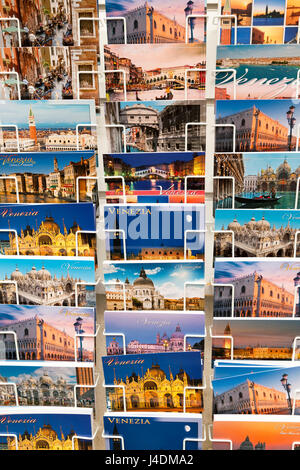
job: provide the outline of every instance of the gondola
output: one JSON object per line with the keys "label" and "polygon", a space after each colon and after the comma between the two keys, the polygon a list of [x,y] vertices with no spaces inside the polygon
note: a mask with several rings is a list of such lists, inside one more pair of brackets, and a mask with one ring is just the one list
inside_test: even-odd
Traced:
{"label": "gondola", "polygon": [[278,202],[281,198],[281,196],[278,197],[260,196],[250,198],[238,196],[235,196],[235,200],[240,203],[245,204],[274,204]]}

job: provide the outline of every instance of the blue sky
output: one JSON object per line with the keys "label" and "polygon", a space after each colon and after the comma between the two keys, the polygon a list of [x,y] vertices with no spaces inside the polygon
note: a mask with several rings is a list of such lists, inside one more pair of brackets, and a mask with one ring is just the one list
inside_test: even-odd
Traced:
{"label": "blue sky", "polygon": [[[204,315],[184,313],[184,314],[150,313],[144,313],[131,311],[129,312],[112,312],[105,312],[105,330],[107,333],[112,332],[121,332],[125,334],[126,344],[128,344],[131,340],[136,339],[143,343],[152,344],[156,342],[156,335],[158,332],[161,336],[165,333],[170,337],[175,331],[177,325],[179,324],[183,334],[204,334],[205,319]],[[107,343],[112,342],[112,337],[107,337]],[[196,338],[192,339],[196,342]]]}
{"label": "blue sky", "polygon": [[[148,369],[155,365],[159,365],[161,370],[165,372],[167,380],[170,376],[170,371],[173,375],[174,380],[176,375],[182,369],[187,373],[191,380],[202,380],[201,352],[173,352],[172,353],[156,354],[137,354],[117,356],[112,356],[102,357],[103,368],[105,384],[110,385],[114,383],[114,373],[117,379],[125,379],[134,373],[141,376],[145,375]],[[139,361],[139,364],[120,364],[120,361]]]}
{"label": "blue sky", "polygon": [[284,161],[286,159],[291,168],[291,171],[295,171],[300,165],[299,158],[299,154],[290,155],[287,153],[266,153],[258,153],[250,154],[252,153],[243,154],[243,157],[245,169],[245,175],[256,175],[261,172],[262,169],[266,169],[270,166],[275,171]]}
{"label": "blue sky", "polygon": [[246,209],[238,210],[232,210],[230,209],[226,210],[216,210],[215,218],[216,230],[220,230],[224,224],[226,230],[228,225],[235,217],[241,225],[249,222],[253,216],[257,222],[264,217],[271,225],[271,229],[274,224],[276,228],[280,228],[281,226],[286,227],[289,221],[291,227],[300,230],[300,212],[296,210],[295,211],[289,210],[244,210]]}
{"label": "blue sky", "polygon": [[[44,221],[46,217],[53,217],[54,220],[60,227],[61,232],[64,233],[63,225],[63,221],[68,231],[75,221],[79,225],[82,230],[95,230],[95,223],[94,206],[90,203],[83,203],[77,204],[69,203],[67,204],[36,204],[0,205],[0,229],[4,229],[9,228],[9,223],[11,229],[16,229],[19,235],[20,235],[22,227],[24,230],[28,225],[36,231],[42,221]],[[23,213],[28,211],[29,215],[12,216],[14,214]]]}
{"label": "blue sky", "polygon": [[296,59],[299,55],[299,45],[295,44],[283,44],[279,45],[269,44],[261,44],[257,45],[242,45],[218,46],[217,51],[217,59],[230,58],[234,59],[243,58],[241,59],[251,58],[258,59],[256,58],[296,57]]}
{"label": "blue sky", "polygon": [[54,381],[56,382],[59,378],[63,378],[69,384],[77,384],[76,375],[76,367],[40,367],[25,365],[24,366],[24,362],[21,366],[17,365],[12,366],[8,365],[0,365],[0,376],[7,378],[8,382],[13,382],[17,384],[21,382],[30,378],[37,379],[41,377],[46,374]]}
{"label": "blue sky", "polygon": [[159,102],[153,101],[140,101],[142,102],[134,101],[130,101],[128,102],[121,102],[119,103],[120,107],[121,110],[126,107],[130,107],[138,105],[143,105],[149,108],[152,108],[160,112],[167,106],[174,103],[167,101],[157,101]]}
{"label": "blue sky", "polygon": [[6,273],[10,279],[11,273],[16,269],[16,265],[22,273],[25,274],[31,270],[34,265],[38,271],[43,267],[50,272],[52,276],[56,275],[59,279],[62,275],[66,277],[69,270],[70,277],[79,278],[86,282],[95,282],[95,273],[94,262],[83,257],[82,259],[61,257],[58,259],[54,259],[51,257],[36,257],[32,258],[25,256],[12,256],[8,257],[2,257],[0,265],[0,279],[4,281]]}
{"label": "blue sky", "polygon": [[217,259],[215,262],[215,281],[220,284],[225,283],[231,283],[232,280],[238,277],[246,276],[254,273],[255,271],[259,274],[263,275],[263,277],[280,287],[282,286],[291,293],[294,294],[294,284],[293,277],[294,279],[299,271],[300,273],[300,262],[296,263],[294,262],[278,260],[274,259],[259,261],[222,261]]}
{"label": "blue sky", "polygon": [[[153,281],[155,288],[159,290],[160,294],[167,298],[175,298],[173,299],[183,298],[184,292],[184,283],[188,281],[195,282],[204,282],[204,263],[200,261],[194,262],[189,261],[185,262],[159,262],[149,263],[141,262],[131,263],[122,262],[116,263],[105,263],[103,267],[105,283],[108,281],[113,282],[117,279],[124,283],[127,277],[131,283],[138,278],[142,267],[146,272],[147,276]],[[192,296],[194,292],[198,296],[203,289],[198,286],[187,286],[186,291],[187,297]],[[114,289],[114,286],[111,287],[107,286],[107,289]]]}
{"label": "blue sky", "polygon": [[[70,127],[75,128],[78,123],[91,123],[91,108],[92,104],[81,103],[69,101],[57,103],[49,101],[28,101],[24,100],[20,101],[16,100],[17,101],[0,101],[0,124],[13,124],[18,126],[21,128],[28,128],[28,119],[30,108],[31,107],[35,118],[36,128],[68,128]],[[10,106],[6,106],[8,102]]]}
{"label": "blue sky", "polygon": [[[72,430],[76,432],[79,435],[88,437],[92,435],[91,424],[91,417],[87,415],[83,415],[78,412],[72,414],[56,413],[38,413],[40,414],[32,413],[11,413],[7,412],[7,414],[0,414],[0,433],[10,433],[21,434],[26,430],[30,433],[35,434],[44,425],[51,425],[53,429],[57,432],[59,440],[61,436],[61,430],[65,436]],[[36,423],[19,423],[18,419],[34,419]],[[17,422],[8,422],[13,420]],[[7,416],[7,419],[2,419]]]}
{"label": "blue sky", "polygon": [[131,165],[133,167],[139,167],[143,166],[163,164],[163,163],[168,164],[178,161],[186,162],[192,160],[194,155],[204,155],[204,152],[192,153],[188,152],[184,153],[180,152],[176,153],[161,153],[143,153],[115,154],[109,154],[110,158],[114,159],[114,158],[123,160],[127,164]]}
{"label": "blue sky", "polygon": [[[110,417],[104,416],[104,426],[105,434],[112,435],[116,424],[118,434],[124,437],[126,450],[181,450],[183,447],[183,440],[190,438],[202,438],[202,417],[201,413],[197,418],[189,417],[189,413],[182,416],[182,413],[170,413],[168,418],[158,417],[160,416],[147,418],[151,424],[141,424],[141,420],[138,424],[133,424],[131,420],[127,423],[121,420],[123,414],[113,413]],[[190,450],[201,448],[201,443],[193,442],[186,442],[186,448]],[[116,423],[114,417],[122,422]],[[140,417],[136,412],[135,416]],[[108,441],[112,444],[112,440]]]}
{"label": "blue sky", "polygon": [[[213,381],[214,395],[219,394],[229,390],[234,387],[246,381],[247,379],[264,386],[276,389],[276,390],[284,392],[284,390],[281,384],[280,380],[283,374],[288,373],[288,382],[291,383],[291,397],[294,397],[295,390],[300,390],[300,368],[298,367],[285,368],[275,370],[253,373],[253,371],[247,374],[241,375],[237,375],[231,378],[229,377],[225,379],[217,380]],[[235,374],[243,373],[245,372],[244,368],[235,370]],[[297,399],[300,400],[300,393],[297,393]]]}
{"label": "blue sky", "polygon": [[268,7],[268,11],[270,12],[274,10],[279,11],[280,11],[284,10],[285,6],[285,0],[256,0],[254,1],[253,12],[253,16],[256,14],[261,13],[265,13],[266,7],[267,5]]}
{"label": "blue sky", "polygon": [[[126,248],[128,253],[139,253],[142,248],[147,247],[152,248],[164,246],[167,247],[184,247],[184,234],[186,230],[197,229],[205,229],[204,218],[205,214],[204,205],[190,205],[186,208],[176,205],[163,207],[155,206],[138,206],[132,205],[124,207],[125,213],[117,214],[118,206],[105,206],[105,227],[111,229],[119,228],[125,231],[126,237]],[[195,234],[189,233],[186,235],[187,243],[187,248],[199,252],[203,251],[204,245],[204,234]],[[107,238],[111,240],[111,249],[114,241],[114,235],[113,233]],[[1,205],[0,207],[0,216],[1,214]]]}
{"label": "blue sky", "polygon": [[286,113],[291,105],[295,106],[294,118],[296,118],[296,122],[294,131],[294,135],[296,135],[296,129],[298,124],[300,124],[300,100],[238,100],[234,101],[220,100],[216,102],[216,118],[232,115],[239,112],[251,109],[254,106],[267,115],[273,119],[278,121],[286,127],[288,127],[288,125],[286,117]]}
{"label": "blue sky", "polygon": [[54,170],[54,158],[56,158],[58,162],[58,167],[60,171],[71,162],[79,162],[81,158],[88,159],[95,153],[92,151],[80,151],[76,152],[55,152],[17,153],[12,154],[4,153],[0,153],[1,174],[22,173],[24,172],[48,174]]}

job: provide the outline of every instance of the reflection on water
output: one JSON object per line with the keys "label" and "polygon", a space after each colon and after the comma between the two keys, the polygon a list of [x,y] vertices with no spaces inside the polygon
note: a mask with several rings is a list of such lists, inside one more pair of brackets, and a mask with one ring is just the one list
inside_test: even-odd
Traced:
{"label": "reflection on water", "polygon": [[[19,194],[19,197],[20,203],[59,203],[76,202],[75,199],[62,199],[54,197],[50,197],[44,194],[43,195],[39,194],[40,195],[30,194]],[[16,194],[1,194],[0,197],[0,203],[17,203],[17,199]]]}
{"label": "reflection on water", "polygon": [[176,181],[168,180],[159,180],[149,179],[147,180],[142,180],[131,182],[130,181],[129,187],[131,191],[136,190],[160,190],[160,186],[163,190],[183,190],[184,188],[184,182],[181,180]]}
{"label": "reflection on water", "polygon": [[[165,97],[166,93],[165,89],[157,89],[153,90],[147,90],[135,92],[136,91],[127,91],[127,101],[134,101],[138,100],[145,101],[156,100],[156,98]],[[188,89],[187,95],[187,99],[192,100],[200,100],[205,98],[205,91],[196,89]],[[178,90],[171,89],[173,96],[172,100],[185,100],[185,93],[184,89]],[[124,95],[123,90],[119,92],[114,92],[110,94],[110,101],[124,101]]]}
{"label": "reflection on water", "polygon": [[[296,192],[276,192],[276,197],[282,196],[274,205],[274,203],[260,205],[258,201],[257,204],[243,204],[235,200],[235,208],[246,208],[244,209],[253,208],[263,208],[270,209],[274,208],[279,209],[294,209]],[[216,208],[232,208],[232,199],[233,198],[229,197],[225,199],[216,203]],[[253,193],[241,193],[236,196],[253,198]],[[255,197],[262,195],[262,193],[256,193]],[[298,208],[300,208],[300,201],[298,201]]]}

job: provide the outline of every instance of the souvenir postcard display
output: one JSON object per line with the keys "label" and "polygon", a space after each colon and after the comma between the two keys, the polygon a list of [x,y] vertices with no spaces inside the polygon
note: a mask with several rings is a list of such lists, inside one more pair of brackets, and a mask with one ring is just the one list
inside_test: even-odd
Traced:
{"label": "souvenir postcard display", "polygon": [[1,213],[0,242],[0,304],[0,333],[1,391],[0,396],[1,450],[92,450],[96,411],[94,390],[97,383],[94,367],[96,359],[95,340],[97,334],[95,293],[97,258],[96,230],[97,226],[97,143],[96,120],[99,110],[99,84],[97,78],[99,59],[99,23],[91,18],[97,18],[97,1],[64,2],[2,2],[0,9],[0,150],[1,157],[0,196]]}
{"label": "souvenir postcard display", "polygon": [[213,393],[213,412],[212,449],[217,450],[297,450],[299,446],[298,432],[299,422],[298,412],[299,322],[299,206],[299,93],[298,80],[299,34],[298,30],[300,9],[297,2],[262,2],[255,0],[246,3],[224,0],[221,5],[222,17],[217,51],[215,88],[216,92],[215,114],[216,124],[214,166],[214,317],[212,329]]}

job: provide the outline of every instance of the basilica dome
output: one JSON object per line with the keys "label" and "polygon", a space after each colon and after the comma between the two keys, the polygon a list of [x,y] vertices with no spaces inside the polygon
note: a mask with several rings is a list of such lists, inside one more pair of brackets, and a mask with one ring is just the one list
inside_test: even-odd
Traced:
{"label": "basilica dome", "polygon": [[46,424],[41,428],[40,433],[41,435],[48,438],[49,439],[53,439],[51,440],[57,439],[57,434],[53,429],[51,425],[47,424]]}
{"label": "basilica dome", "polygon": [[228,230],[234,230],[232,231],[239,229],[241,227],[236,218],[228,225]]}
{"label": "basilica dome", "polygon": [[184,335],[181,330],[179,323],[176,327],[176,328],[175,332],[171,335],[171,338],[183,338],[184,336]]}
{"label": "basilica dome", "polygon": [[34,265],[31,270],[31,271],[28,272],[27,275],[33,278],[35,278],[37,274],[37,271]]}
{"label": "basilica dome", "polygon": [[17,266],[15,270],[11,275],[11,280],[15,280],[22,279],[23,277],[23,275],[19,270]]}
{"label": "basilica dome", "polygon": [[41,376],[39,380],[41,385],[45,384],[46,385],[51,385],[53,384],[53,380],[51,379],[47,373],[46,373],[42,376]]}
{"label": "basilica dome", "polygon": [[269,222],[265,220],[264,215],[261,220],[256,223],[256,227],[257,229],[262,231],[266,231],[270,230],[271,227]]}
{"label": "basilica dome", "polygon": [[48,232],[54,232],[56,235],[60,233],[60,228],[58,224],[54,221],[53,217],[46,217],[44,221],[42,223],[40,227],[40,231],[45,230]]}
{"label": "basilica dome", "polygon": [[276,171],[277,175],[281,175],[282,173],[286,173],[288,176],[291,172],[291,168],[286,159],[285,159],[283,163],[278,167]]}
{"label": "basilica dome", "polygon": [[37,272],[37,278],[40,280],[51,280],[52,278],[52,277],[49,271],[45,269],[44,265],[42,268],[42,269]]}
{"label": "basilica dome", "polygon": [[154,287],[153,281],[147,277],[147,276],[144,269],[142,268],[140,272],[140,274],[138,278],[134,280],[133,285],[134,286],[153,287]]}
{"label": "basilica dome", "polygon": [[250,221],[251,222],[249,222],[246,224],[249,229],[254,229],[256,225],[256,222],[255,217],[252,217]]}
{"label": "basilica dome", "polygon": [[163,370],[161,370],[160,366],[157,364],[153,364],[151,368],[150,367],[149,372],[151,376],[151,377],[156,378],[165,379],[166,376]]}

